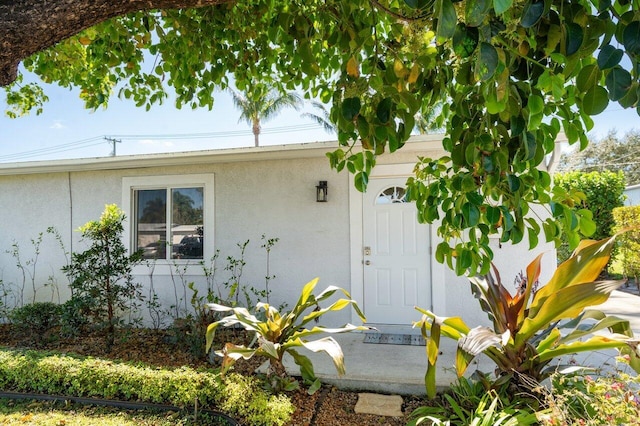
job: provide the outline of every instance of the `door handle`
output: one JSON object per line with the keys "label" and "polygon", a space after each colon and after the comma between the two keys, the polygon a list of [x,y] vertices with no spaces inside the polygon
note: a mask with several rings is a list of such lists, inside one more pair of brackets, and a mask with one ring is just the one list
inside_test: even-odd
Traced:
{"label": "door handle", "polygon": [[367,260],[363,263],[366,265],[370,265],[372,263],[368,260]]}

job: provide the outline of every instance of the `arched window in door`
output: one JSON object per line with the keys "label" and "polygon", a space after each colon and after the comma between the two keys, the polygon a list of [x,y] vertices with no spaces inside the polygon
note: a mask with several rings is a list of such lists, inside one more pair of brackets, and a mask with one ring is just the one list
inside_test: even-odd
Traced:
{"label": "arched window in door", "polygon": [[386,204],[401,203],[407,203],[407,196],[405,188],[397,186],[392,186],[382,191],[376,198],[375,204],[380,205]]}

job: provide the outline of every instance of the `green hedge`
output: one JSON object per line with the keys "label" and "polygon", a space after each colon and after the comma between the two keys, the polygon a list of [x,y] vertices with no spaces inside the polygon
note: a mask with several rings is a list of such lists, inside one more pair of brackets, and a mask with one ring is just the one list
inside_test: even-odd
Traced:
{"label": "green hedge", "polygon": [[192,407],[197,399],[201,408],[218,410],[239,418],[252,425],[281,425],[287,422],[294,409],[290,400],[284,395],[274,396],[261,389],[256,379],[235,374],[229,374],[223,377],[211,372],[199,371],[186,367],[174,369],[161,369],[97,359],[32,351],[21,351],[10,349],[0,349],[0,389],[82,397],[93,397],[167,404],[183,407]]}
{"label": "green hedge", "polygon": [[[568,191],[576,190],[585,194],[586,198],[582,205],[575,206],[576,209],[586,208],[593,213],[593,219],[596,225],[596,231],[589,239],[599,240],[612,236],[612,229],[614,225],[613,208],[624,206],[624,198],[625,180],[622,172],[602,171],[604,172],[577,172],[559,173],[554,175],[554,185],[558,185]],[[569,257],[571,253],[566,243],[558,251],[558,261],[562,261]]]}
{"label": "green hedge", "polygon": [[613,213],[615,220],[615,225],[614,229],[616,232],[627,228],[634,228],[622,234],[618,237],[619,249],[619,257],[622,262],[624,275],[628,277],[634,277],[637,283],[640,273],[640,206],[633,206],[629,207],[621,207],[614,209]]}

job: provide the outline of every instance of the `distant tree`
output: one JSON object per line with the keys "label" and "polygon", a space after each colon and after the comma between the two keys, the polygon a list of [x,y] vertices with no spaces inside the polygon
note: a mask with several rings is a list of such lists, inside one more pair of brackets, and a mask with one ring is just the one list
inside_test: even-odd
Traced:
{"label": "distant tree", "polygon": [[261,131],[261,123],[268,120],[276,115],[283,109],[287,107],[291,107],[298,110],[302,104],[302,100],[297,94],[290,92],[280,92],[273,88],[261,83],[250,84],[242,93],[234,90],[230,90],[232,94],[234,104],[241,112],[239,121],[243,121],[251,125],[254,136],[255,146],[259,146],[259,135]]}
{"label": "distant tree", "polygon": [[198,208],[194,207],[195,201],[191,197],[180,192],[174,192],[172,201],[173,205],[173,213],[172,222],[177,224],[198,225],[203,224],[203,211],[202,206]]}
{"label": "distant tree", "polygon": [[166,204],[164,199],[158,197],[148,201],[145,205],[143,210],[142,215],[139,219],[139,223],[161,223],[166,222]]}
{"label": "distant tree", "polygon": [[626,133],[623,138],[619,138],[615,130],[610,131],[604,138],[592,141],[584,150],[580,151],[576,149],[562,155],[558,170],[563,172],[572,171],[588,172],[597,171],[610,171],[614,172],[621,171],[624,175],[627,185],[640,183],[640,130],[635,129]]}

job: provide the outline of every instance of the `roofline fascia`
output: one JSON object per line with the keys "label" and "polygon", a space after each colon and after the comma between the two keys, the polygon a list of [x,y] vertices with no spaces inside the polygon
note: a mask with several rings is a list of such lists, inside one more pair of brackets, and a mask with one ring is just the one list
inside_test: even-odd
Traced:
{"label": "roofline fascia", "polygon": [[[202,164],[211,164],[288,159],[317,158],[324,157],[326,153],[339,148],[338,141],[318,142],[254,147],[232,148],[228,149],[133,155],[110,157],[102,157],[24,162],[12,163],[0,163],[0,176],[59,173],[90,171],[99,171],[132,169]],[[442,134],[412,136],[402,149],[401,152],[416,152],[432,150],[436,147],[441,149]]]}

